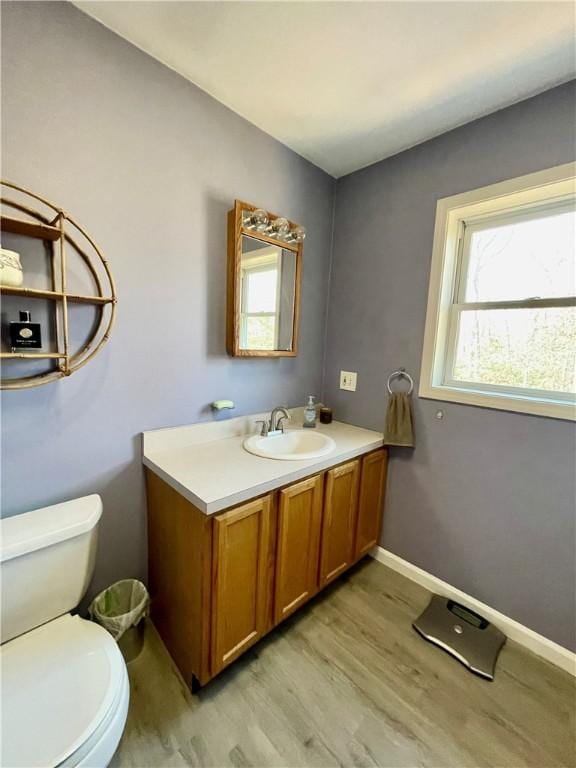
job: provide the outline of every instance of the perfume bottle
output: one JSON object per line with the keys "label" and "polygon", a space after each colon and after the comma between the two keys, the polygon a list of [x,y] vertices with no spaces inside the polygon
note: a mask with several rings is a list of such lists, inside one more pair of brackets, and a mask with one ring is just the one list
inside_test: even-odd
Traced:
{"label": "perfume bottle", "polygon": [[28,311],[19,311],[19,321],[10,322],[10,343],[13,351],[21,349],[40,349],[42,346],[41,333],[41,324],[31,322],[31,313]]}

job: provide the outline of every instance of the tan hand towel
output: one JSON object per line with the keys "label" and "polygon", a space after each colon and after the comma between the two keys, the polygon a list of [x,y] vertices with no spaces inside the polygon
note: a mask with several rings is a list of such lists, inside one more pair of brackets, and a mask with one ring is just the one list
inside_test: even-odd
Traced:
{"label": "tan hand towel", "polygon": [[414,438],[412,418],[410,396],[403,392],[395,392],[390,395],[386,417],[386,421],[384,435],[384,444],[393,446],[414,447]]}

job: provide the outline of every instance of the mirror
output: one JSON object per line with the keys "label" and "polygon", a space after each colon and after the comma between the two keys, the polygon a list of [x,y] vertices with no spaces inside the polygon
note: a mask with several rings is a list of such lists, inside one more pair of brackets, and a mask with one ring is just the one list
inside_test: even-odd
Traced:
{"label": "mirror", "polygon": [[295,356],[297,352],[299,286],[302,242],[283,242],[274,232],[275,215],[268,214],[270,223],[267,231],[249,225],[250,212],[256,210],[260,213],[266,213],[252,206],[236,201],[235,210],[229,213],[229,243],[227,344],[229,353],[235,356]]}
{"label": "mirror", "polygon": [[288,351],[292,349],[293,335],[296,268],[296,253],[242,234],[242,241],[240,267],[240,323],[239,346],[241,350],[265,350]]}

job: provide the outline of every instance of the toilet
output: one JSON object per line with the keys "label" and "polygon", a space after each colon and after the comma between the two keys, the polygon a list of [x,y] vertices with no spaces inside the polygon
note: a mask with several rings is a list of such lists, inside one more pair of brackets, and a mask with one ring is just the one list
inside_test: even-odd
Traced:
{"label": "toilet", "polygon": [[108,765],[118,745],[125,726],[129,699],[129,685],[126,664],[112,636],[100,626],[71,613],[85,594],[94,570],[98,525],[102,512],[102,502],[98,494],[85,497],[0,520],[0,557],[1,611],[0,615],[1,727],[0,765],[4,768],[17,768],[86,766],[101,768]]}

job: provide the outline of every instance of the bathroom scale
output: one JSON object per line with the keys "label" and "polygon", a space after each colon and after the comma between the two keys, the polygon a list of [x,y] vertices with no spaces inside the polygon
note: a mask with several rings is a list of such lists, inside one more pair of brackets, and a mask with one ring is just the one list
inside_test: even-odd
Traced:
{"label": "bathroom scale", "polygon": [[505,635],[483,617],[466,607],[448,598],[434,595],[428,606],[413,624],[414,629],[425,639],[437,645],[452,655],[473,672],[489,680],[493,680],[497,658],[506,639]]}

